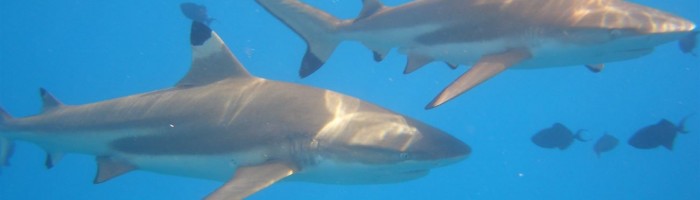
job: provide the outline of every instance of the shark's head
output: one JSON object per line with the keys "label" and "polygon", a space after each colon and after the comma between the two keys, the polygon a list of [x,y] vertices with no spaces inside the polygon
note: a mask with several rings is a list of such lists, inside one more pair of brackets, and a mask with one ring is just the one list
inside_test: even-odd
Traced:
{"label": "shark's head", "polygon": [[565,18],[566,23],[571,27],[569,34],[573,40],[579,40],[589,43],[600,43],[602,53],[613,58],[600,61],[612,61],[633,58],[650,53],[654,47],[664,43],[677,40],[691,33],[695,28],[695,24],[687,19],[649,7],[621,0],[588,0],[584,1],[572,1],[577,5],[567,11],[568,13]]}
{"label": "shark's head", "polygon": [[[410,180],[426,175],[430,169],[454,163],[464,159],[471,151],[469,146],[452,136],[438,129],[417,121],[359,101],[355,99],[329,92],[326,97],[331,103],[326,106],[332,109],[335,117],[320,130],[316,138],[317,145],[320,153],[313,171],[324,174],[323,182],[345,184],[388,183]],[[309,176],[322,176],[313,172],[309,172]],[[330,177],[325,171],[335,171]]]}

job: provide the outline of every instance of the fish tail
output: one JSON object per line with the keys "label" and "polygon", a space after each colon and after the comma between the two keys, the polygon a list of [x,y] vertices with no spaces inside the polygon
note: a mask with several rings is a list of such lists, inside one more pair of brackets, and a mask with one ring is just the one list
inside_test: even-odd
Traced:
{"label": "fish tail", "polygon": [[687,120],[687,119],[695,115],[695,113],[692,113],[683,118],[679,123],[678,128],[678,132],[685,134],[689,133],[688,129],[687,131],[686,128],[685,124]]}
{"label": "fish tail", "polygon": [[305,41],[307,45],[307,51],[303,59],[299,73],[302,78],[310,75],[320,68],[326,61],[341,41],[341,40],[335,33],[337,28],[344,22],[325,12],[306,4],[302,3],[297,0],[256,0],[259,4],[302,37]]}
{"label": "fish tail", "polygon": [[574,138],[582,142],[587,142],[588,140],[583,137],[583,133],[587,131],[588,130],[582,129],[578,131],[577,132],[574,136]]}
{"label": "fish tail", "polygon": [[4,129],[6,123],[11,117],[5,110],[0,107],[0,167],[5,166],[9,166],[9,159],[13,153],[14,145],[13,141],[2,136]]}

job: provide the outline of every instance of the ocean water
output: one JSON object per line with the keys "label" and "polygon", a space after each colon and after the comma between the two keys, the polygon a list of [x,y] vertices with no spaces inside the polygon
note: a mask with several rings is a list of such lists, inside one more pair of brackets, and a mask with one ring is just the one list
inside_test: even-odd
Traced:
{"label": "ocean water", "polygon": [[[307,47],[299,37],[253,1],[207,1],[196,1],[207,6],[210,15],[216,19],[211,26],[216,30],[251,73],[260,77],[330,89],[363,99],[443,129],[471,146],[473,151],[469,158],[457,164],[435,169],[424,178],[402,183],[379,185],[330,185],[300,182],[280,182],[254,195],[250,199],[677,199],[700,199],[700,114],[690,118],[686,125],[690,133],[677,136],[673,152],[665,149],[639,150],[627,145],[626,141],[637,130],[665,118],[675,123],[688,114],[700,112],[700,58],[681,53],[676,43],[663,44],[652,54],[641,58],[608,64],[603,72],[595,74],[580,66],[531,70],[509,70],[439,108],[427,111],[422,108],[446,85],[462,73],[465,67],[452,71],[440,63],[435,63],[409,75],[402,75],[405,57],[393,50],[384,62],[374,63],[369,50],[355,42],[343,42],[322,69],[304,80],[297,77],[297,69]],[[38,113],[41,107],[37,89],[44,86],[66,104],[83,104],[170,87],[186,73],[190,63],[189,30],[190,22],[180,13],[178,1],[92,1],[82,0],[46,1],[28,0],[20,1],[0,0],[0,105],[14,116],[26,116]],[[44,151],[31,143],[18,142],[10,167],[3,168],[0,175],[0,199],[199,199],[219,187],[221,182],[164,175],[142,171],[135,171],[98,185],[91,184],[97,167],[92,156],[69,154],[51,170],[44,169]],[[565,151],[539,148],[530,142],[531,135],[555,122],[560,122],[575,130],[586,129],[585,137],[595,139],[607,132],[622,140],[617,148],[597,158],[592,150],[594,142],[576,142]],[[700,0],[657,1],[651,0],[634,0],[639,3],[667,11],[700,23]],[[309,0],[308,2],[341,18],[354,18],[362,7],[359,0]],[[387,5],[398,5],[407,1],[383,0]]]}

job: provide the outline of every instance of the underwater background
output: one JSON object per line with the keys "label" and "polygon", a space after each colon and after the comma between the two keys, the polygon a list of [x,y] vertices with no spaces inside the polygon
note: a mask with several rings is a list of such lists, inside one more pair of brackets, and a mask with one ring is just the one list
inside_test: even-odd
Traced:
{"label": "underwater background", "polygon": [[[471,146],[473,151],[469,158],[457,164],[435,169],[427,177],[403,183],[380,185],[330,185],[301,182],[281,182],[254,194],[250,199],[677,199],[700,199],[700,114],[689,118],[685,128],[691,132],[677,136],[673,152],[663,148],[642,150],[630,147],[626,140],[637,130],[665,118],[676,123],[689,114],[700,112],[700,57],[681,53],[676,42],[660,46],[651,55],[627,61],[608,63],[603,72],[596,74],[581,66],[527,70],[508,70],[447,104],[426,112],[423,108],[441,89],[465,71],[465,66],[453,71],[438,61],[409,75],[402,75],[406,57],[393,50],[381,64],[373,61],[371,51],[355,41],[342,43],[322,69],[302,80],[296,74],[306,48],[304,41],[253,1],[226,1],[204,0],[194,2],[206,5],[209,13],[216,20],[210,25],[219,34],[252,74],[265,78],[325,88],[353,96],[420,120],[448,132]],[[191,59],[189,40],[190,21],[181,14],[178,1],[143,1],[131,0],[109,1],[72,0],[50,1],[28,0],[0,0],[0,105],[15,117],[37,114],[42,108],[37,88],[44,87],[66,104],[83,104],[170,87],[187,72]],[[164,175],[143,171],[135,171],[98,185],[91,184],[97,167],[92,156],[69,154],[51,170],[44,169],[44,151],[31,143],[18,142],[10,166],[0,170],[0,199],[200,199],[220,186],[221,182]],[[573,130],[586,129],[584,136],[592,141],[576,142],[566,150],[540,148],[529,140],[537,131],[551,126],[555,122],[561,122]],[[700,0],[633,0],[638,3],[682,16],[700,24]],[[307,0],[306,2],[342,18],[354,18],[361,8],[360,0]],[[592,148],[596,140],[606,132],[620,139],[619,147],[597,158]],[[398,5],[408,1],[382,0],[386,5]]]}

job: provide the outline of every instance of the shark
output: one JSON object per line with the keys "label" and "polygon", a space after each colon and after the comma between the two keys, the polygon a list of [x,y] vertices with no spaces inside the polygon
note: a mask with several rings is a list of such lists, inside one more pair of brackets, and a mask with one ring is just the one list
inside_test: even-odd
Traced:
{"label": "shark", "polygon": [[456,163],[466,158],[472,151],[468,145],[439,129],[356,98],[320,88],[269,80],[251,75],[232,53],[215,31],[210,28],[202,7],[183,6],[183,12],[192,19],[191,34],[192,61],[190,70],[174,87],[161,90],[82,105],[69,105],[63,103],[45,89],[39,89],[44,111],[36,115],[18,118],[10,116],[5,110],[0,109],[0,164],[7,166],[16,140],[33,143],[46,150],[46,167],[51,168],[67,153],[95,155],[98,171],[93,183],[102,183],[135,170],[143,170],[164,174],[222,181],[223,185],[209,194],[205,199],[243,199],[279,181],[303,181],[332,184],[378,184],[408,181],[427,175],[431,169]]}
{"label": "shark", "polygon": [[507,69],[516,68],[528,69],[577,65],[584,65],[594,72],[601,71],[606,63],[637,58],[651,53],[656,46],[669,42],[684,39],[680,45],[684,52],[689,52],[697,46],[695,24],[684,18],[649,7],[622,0],[418,0],[391,7],[383,5],[379,0],[363,0],[363,7],[356,19],[339,19],[328,13],[296,0],[255,0],[263,7],[304,39],[308,47],[301,64],[299,75],[303,78],[318,70],[342,41],[357,41],[372,50],[376,61],[382,61],[391,50],[396,48],[400,53],[408,55],[404,73],[408,74],[434,61],[443,61],[454,69],[459,65],[472,65],[469,69],[440,92],[425,108],[429,109],[442,105]]}

